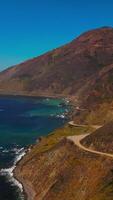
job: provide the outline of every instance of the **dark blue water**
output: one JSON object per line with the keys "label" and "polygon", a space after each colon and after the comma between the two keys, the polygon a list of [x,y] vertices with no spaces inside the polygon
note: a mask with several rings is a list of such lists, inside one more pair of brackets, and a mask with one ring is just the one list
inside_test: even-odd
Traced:
{"label": "dark blue water", "polygon": [[[24,151],[23,148],[25,149],[26,148],[31,144],[35,143],[36,139],[40,136],[42,136],[46,135],[58,127],[62,126],[66,121],[66,119],[59,117],[63,114],[61,113],[67,112],[67,105],[62,105],[62,100],[57,100],[42,98],[24,98],[4,97],[0,97],[0,169],[2,169],[9,168],[13,166],[16,158]],[[11,177],[7,174],[5,177],[5,173],[1,173],[0,176],[0,200],[19,200],[23,199],[23,195],[21,194],[20,190],[12,181]]]}

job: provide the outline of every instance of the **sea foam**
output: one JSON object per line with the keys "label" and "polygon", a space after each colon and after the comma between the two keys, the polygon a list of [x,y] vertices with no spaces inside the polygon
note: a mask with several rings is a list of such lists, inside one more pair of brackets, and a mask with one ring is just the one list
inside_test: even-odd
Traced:
{"label": "sea foam", "polygon": [[9,168],[1,169],[0,171],[0,175],[6,176],[8,179],[10,183],[11,181],[11,184],[17,186],[22,194],[23,192],[23,187],[21,183],[16,179],[14,177],[14,173],[13,173],[15,168],[16,168],[17,163],[19,162],[26,153],[25,149],[24,148],[20,148],[22,149],[17,150],[17,154],[15,158],[13,166]]}

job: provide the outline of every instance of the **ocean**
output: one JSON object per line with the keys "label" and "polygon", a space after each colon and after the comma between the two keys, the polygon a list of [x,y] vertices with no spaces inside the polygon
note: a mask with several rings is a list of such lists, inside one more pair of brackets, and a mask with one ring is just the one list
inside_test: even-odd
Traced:
{"label": "ocean", "polygon": [[38,98],[16,97],[0,97],[0,200],[24,200],[23,189],[20,183],[17,182],[13,177],[13,170],[16,165],[17,161],[25,154],[25,150],[30,145],[35,143],[38,137],[46,135],[55,129],[65,124],[67,120],[64,116],[68,111],[69,107],[64,101],[60,99],[42,98]]}

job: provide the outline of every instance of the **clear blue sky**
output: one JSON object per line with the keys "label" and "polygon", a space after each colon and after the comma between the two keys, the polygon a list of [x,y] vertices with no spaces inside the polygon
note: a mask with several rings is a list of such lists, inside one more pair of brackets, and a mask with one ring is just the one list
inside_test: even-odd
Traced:
{"label": "clear blue sky", "polygon": [[72,40],[81,33],[87,30],[103,26],[113,26],[113,1],[108,0],[104,1],[100,0],[47,0],[0,0],[0,70],[30,58],[34,57],[68,42]]}

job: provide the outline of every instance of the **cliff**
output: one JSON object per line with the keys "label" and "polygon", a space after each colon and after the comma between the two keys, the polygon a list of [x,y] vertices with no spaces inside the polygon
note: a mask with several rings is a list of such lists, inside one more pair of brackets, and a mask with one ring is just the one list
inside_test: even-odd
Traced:
{"label": "cliff", "polygon": [[[86,133],[90,130],[87,128],[72,128],[66,127],[56,131],[54,134],[50,135],[46,138],[42,139],[38,145],[37,143],[18,165],[15,172],[16,176],[23,184],[30,200],[61,200],[59,199],[66,200],[79,200],[77,199],[84,200],[112,200],[113,188],[113,160],[105,157],[98,156],[94,154],[86,152],[80,149],[71,142],[62,135],[70,135],[80,134],[85,131]],[[61,131],[64,133],[60,136]]]}

